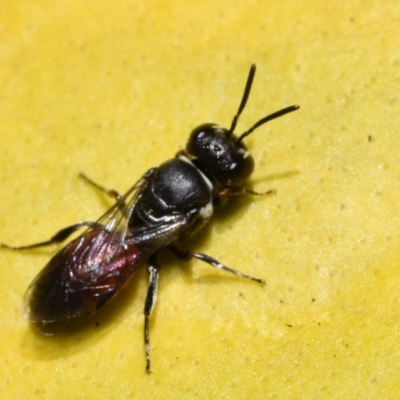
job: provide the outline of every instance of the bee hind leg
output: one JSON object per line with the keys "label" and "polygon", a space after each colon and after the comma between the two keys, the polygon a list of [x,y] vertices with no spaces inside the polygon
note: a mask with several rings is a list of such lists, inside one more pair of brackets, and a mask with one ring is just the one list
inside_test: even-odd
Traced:
{"label": "bee hind leg", "polygon": [[148,290],[145,302],[144,311],[145,320],[144,321],[144,339],[145,345],[146,367],[146,372],[151,372],[150,347],[150,337],[149,320],[152,312],[156,303],[158,290],[159,272],[160,268],[157,259],[157,252],[149,259],[147,268],[149,275],[149,281]]}
{"label": "bee hind leg", "polygon": [[101,227],[101,225],[96,222],[90,221],[83,221],[85,222],[80,222],[70,226],[64,228],[59,231],[48,240],[41,242],[28,245],[18,246],[11,246],[4,243],[0,243],[0,248],[6,248],[12,250],[24,250],[31,249],[48,246],[55,244],[61,243],[65,240],[72,234],[83,227],[87,227],[92,228]]}

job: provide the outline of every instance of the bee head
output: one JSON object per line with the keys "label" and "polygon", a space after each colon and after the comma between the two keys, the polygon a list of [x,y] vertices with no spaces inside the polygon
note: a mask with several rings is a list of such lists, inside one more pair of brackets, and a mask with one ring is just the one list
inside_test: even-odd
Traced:
{"label": "bee head", "polygon": [[251,67],[241,102],[238,110],[233,120],[229,130],[218,125],[211,123],[202,124],[193,130],[190,136],[186,147],[186,151],[207,174],[224,187],[237,186],[242,186],[245,180],[249,178],[254,169],[254,160],[242,140],[252,133],[255,129],[269,121],[284,115],[290,112],[297,110],[300,106],[295,105],[288,107],[267,116],[258,121],[249,129],[239,136],[234,135],[234,131],[240,115],[246,104],[251,88],[255,73],[256,67],[253,63]]}

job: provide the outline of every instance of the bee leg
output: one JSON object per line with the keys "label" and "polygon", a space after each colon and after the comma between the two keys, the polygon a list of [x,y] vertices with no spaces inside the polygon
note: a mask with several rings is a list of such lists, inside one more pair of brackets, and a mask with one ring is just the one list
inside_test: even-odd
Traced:
{"label": "bee leg", "polygon": [[91,185],[97,189],[101,191],[107,195],[114,198],[117,202],[120,201],[122,196],[115,190],[113,189],[107,189],[104,187],[98,184],[91,179],[85,174],[82,171],[79,175],[80,179],[81,178]]}
{"label": "bee leg", "polygon": [[234,274],[242,278],[248,279],[263,284],[266,282],[261,279],[250,276],[240,271],[236,270],[221,263],[219,261],[208,255],[201,253],[189,251],[184,251],[179,249],[172,245],[168,247],[173,254],[178,258],[185,261],[189,261],[194,258],[202,261],[214,267]]}
{"label": "bee leg", "polygon": [[90,221],[84,221],[64,228],[59,231],[54,235],[52,236],[50,240],[45,241],[29,245],[21,246],[11,246],[4,243],[0,243],[0,247],[9,249],[14,250],[22,250],[31,249],[48,246],[54,244],[61,243],[66,239],[72,234],[83,227],[92,227],[90,228],[98,227],[102,226],[96,222]]}
{"label": "bee leg", "polygon": [[144,311],[145,320],[144,323],[144,339],[145,345],[146,367],[146,372],[151,372],[150,361],[150,340],[149,323],[149,319],[156,303],[157,298],[159,275],[159,266],[157,262],[157,252],[149,259],[147,268],[149,273],[149,282],[147,294],[145,302]]}
{"label": "bee leg", "polygon": [[259,192],[239,186],[240,187],[233,187],[225,188],[219,191],[217,197],[217,198],[222,199],[223,199],[234,196],[246,194],[251,195],[258,196],[262,196],[276,194],[276,190],[275,189],[271,189],[264,192]]}
{"label": "bee leg", "polygon": [[[82,171],[79,175],[80,179],[81,178],[98,190],[99,190],[108,196],[114,198],[120,211],[124,212],[126,205],[125,200],[127,193],[124,195],[120,195],[117,190],[112,189],[108,189],[97,183],[90,178],[85,174]],[[128,193],[133,191],[140,183],[145,183],[149,181],[149,179],[154,173],[157,168],[152,168],[146,172],[142,177],[141,181],[140,181],[133,187],[128,191]]]}

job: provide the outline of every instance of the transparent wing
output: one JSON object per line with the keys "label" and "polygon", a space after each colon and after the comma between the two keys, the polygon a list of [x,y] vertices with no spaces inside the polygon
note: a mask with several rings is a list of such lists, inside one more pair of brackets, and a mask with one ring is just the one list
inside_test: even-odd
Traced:
{"label": "transparent wing", "polygon": [[144,177],[135,185],[90,228],[58,252],[40,272],[28,288],[24,296],[23,313],[25,318],[35,323],[38,329],[44,333],[51,334],[75,326],[92,315],[120,291],[132,276],[133,272],[158,250],[170,242],[178,235],[188,228],[188,222],[186,216],[182,214],[171,215],[162,223],[150,227],[145,225],[129,228],[127,223],[147,183]]}

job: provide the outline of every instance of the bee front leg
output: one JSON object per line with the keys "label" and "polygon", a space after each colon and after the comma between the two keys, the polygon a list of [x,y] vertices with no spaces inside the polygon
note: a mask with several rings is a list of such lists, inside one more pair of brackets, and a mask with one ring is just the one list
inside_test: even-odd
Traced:
{"label": "bee front leg", "polygon": [[145,302],[144,311],[145,320],[144,321],[144,339],[145,345],[146,367],[146,372],[151,372],[150,361],[150,338],[149,323],[149,319],[156,303],[158,290],[159,272],[160,268],[157,262],[157,252],[149,259],[147,268],[149,273],[149,282],[147,294]]}

